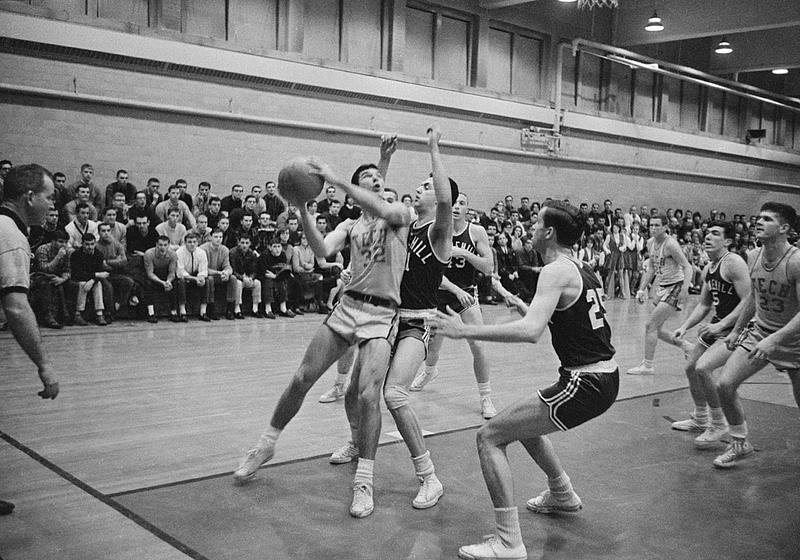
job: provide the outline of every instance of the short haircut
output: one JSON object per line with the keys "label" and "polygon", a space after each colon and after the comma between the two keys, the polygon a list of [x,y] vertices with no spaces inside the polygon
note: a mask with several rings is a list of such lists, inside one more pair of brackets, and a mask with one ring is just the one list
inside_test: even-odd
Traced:
{"label": "short haircut", "polygon": [[103,222],[98,225],[98,231],[104,227],[109,229],[109,232],[111,229],[111,225],[107,223]]}
{"label": "short haircut", "polygon": [[112,207],[109,207],[105,209],[104,214],[105,215],[109,213],[109,212],[113,212],[115,215],[115,217],[117,213],[117,209]]}
{"label": "short haircut", "polygon": [[89,210],[89,204],[85,202],[78,202],[75,207],[75,213],[78,214],[81,210],[85,209]]}
{"label": "short haircut", "polygon": [[171,214],[176,213],[180,215],[181,213],[181,209],[178,207],[170,207],[168,211],[168,215]]}
{"label": "short haircut", "polygon": [[86,233],[82,235],[82,241],[85,242],[92,242],[96,241],[96,236],[92,233]]}
{"label": "short haircut", "polygon": [[269,245],[282,245],[282,243],[280,238],[277,234],[270,239]]}
{"label": "short haircut", "polygon": [[245,203],[246,202],[251,199],[254,201],[258,200],[257,199],[256,195],[250,194],[244,198]]}
{"label": "short haircut", "polygon": [[0,166],[6,165],[13,166],[12,162],[10,160],[4,159],[5,160],[0,160]]}
{"label": "short haircut", "polygon": [[198,240],[199,238],[197,234],[193,232],[188,232],[184,237],[184,241],[191,239],[193,239]]}
{"label": "short haircut", "polygon": [[341,201],[338,199],[335,198],[330,200],[329,205],[332,206],[333,204],[337,204],[341,205]]}
{"label": "short haircut", "polygon": [[359,177],[362,172],[369,169],[374,169],[379,170],[376,164],[370,163],[366,163],[361,165],[356,169],[351,178],[351,183],[357,185],[358,185],[359,181]]}
{"label": "short haircut", "polygon": [[147,185],[149,185],[153,183],[159,183],[160,185],[160,181],[159,179],[155,177],[148,178]]}
{"label": "short haircut", "polygon": [[210,189],[211,185],[210,182],[206,181],[201,181],[198,185],[198,187],[208,186]]}
{"label": "short haircut", "polygon": [[180,178],[175,181],[175,185],[181,184],[186,185],[188,185],[187,181],[185,179],[181,178]]}
{"label": "short haircut", "polygon": [[56,178],[62,178],[66,179],[66,175],[60,171],[58,172],[53,173],[53,177],[55,181]]}
{"label": "short haircut", "polygon": [[213,235],[218,233],[224,235],[224,233],[220,228],[216,227],[212,230],[211,234],[213,237]]}
{"label": "short haircut", "polygon": [[77,186],[76,190],[79,191],[83,189],[89,191],[91,190],[89,185],[83,184],[81,184]]}
{"label": "short haircut", "polygon": [[651,215],[650,220],[657,219],[661,220],[661,225],[669,227],[669,221],[666,216],[666,214],[656,213],[655,215]]}
{"label": "short haircut", "polygon": [[4,197],[9,200],[17,200],[29,192],[38,193],[44,190],[45,186],[45,182],[44,178],[49,177],[52,181],[52,175],[48,170],[37,164],[26,164],[12,167],[9,171],[5,178],[3,189]]}
{"label": "short haircut", "polygon": [[544,214],[543,222],[545,227],[553,227],[555,231],[558,244],[566,247],[570,247],[581,238],[585,224],[583,216],[577,208],[567,202],[560,200],[547,200],[543,206],[548,209]]}
{"label": "short haircut", "polygon": [[51,235],[51,240],[53,241],[58,240],[67,241],[69,238],[69,236],[64,229],[56,229]]}
{"label": "short haircut", "polygon": [[761,212],[766,211],[774,213],[780,218],[782,222],[788,224],[792,228],[796,227],[797,223],[797,213],[793,206],[778,202],[765,202],[760,209]]}
{"label": "short haircut", "polygon": [[173,184],[169,186],[168,191],[169,192],[173,191],[174,190],[180,190],[180,186],[179,188],[177,184]]}
{"label": "short haircut", "polygon": [[275,186],[277,184],[273,181],[266,181],[265,183],[265,187],[271,185]]}
{"label": "short haircut", "polygon": [[125,173],[123,174],[128,174],[128,171],[124,169],[120,169],[116,171],[116,176],[120,176],[118,175]]}
{"label": "short haircut", "polygon": [[242,189],[243,192],[244,190],[244,186],[240,184],[234,184],[231,188],[231,192],[235,192],[233,191],[237,189]]}
{"label": "short haircut", "polygon": [[92,164],[87,163],[83,163],[80,168],[81,172],[82,172],[87,169],[89,169],[93,170],[93,168]]}
{"label": "short haircut", "polygon": [[221,202],[221,201],[220,197],[216,196],[211,196],[209,199],[209,204],[213,203],[214,202]]}
{"label": "short haircut", "polygon": [[165,241],[168,243],[170,242],[170,238],[165,235],[160,235],[157,239],[157,241]]}
{"label": "short haircut", "polygon": [[142,219],[149,221],[149,216],[145,214],[144,215],[140,215],[136,216],[135,221]]}
{"label": "short haircut", "polygon": [[735,240],[735,228],[733,223],[726,221],[716,220],[711,222],[708,226],[709,230],[712,227],[720,227],[723,231],[723,237],[726,239]]}

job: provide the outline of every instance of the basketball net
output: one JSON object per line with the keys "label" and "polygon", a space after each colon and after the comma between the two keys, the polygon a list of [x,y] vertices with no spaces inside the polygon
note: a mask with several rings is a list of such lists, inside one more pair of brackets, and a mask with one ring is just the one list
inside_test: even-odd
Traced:
{"label": "basketball net", "polygon": [[603,8],[618,8],[618,0],[578,0],[578,7],[581,9],[592,9],[596,7]]}

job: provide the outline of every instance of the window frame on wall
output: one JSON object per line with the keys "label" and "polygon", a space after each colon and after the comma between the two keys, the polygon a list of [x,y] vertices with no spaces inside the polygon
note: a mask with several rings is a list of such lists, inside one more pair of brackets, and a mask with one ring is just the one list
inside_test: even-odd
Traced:
{"label": "window frame on wall", "polygon": [[[408,0],[405,7],[407,11],[411,9],[430,13],[434,15],[431,46],[431,70],[430,75],[411,74],[406,67],[403,73],[408,77],[419,78],[458,87],[474,87],[474,72],[475,56],[474,49],[477,39],[478,18],[475,14],[416,0]],[[465,52],[466,61],[464,70],[463,83],[455,83],[437,78],[437,48],[439,33],[442,27],[443,17],[463,22],[467,25]]]}
{"label": "window frame on wall", "polygon": [[[500,91],[500,93],[517,97],[521,97],[528,100],[541,100],[543,93],[543,88],[544,66],[548,38],[545,34],[526,28],[502,21],[493,19],[489,19],[487,23],[488,29],[509,33],[511,36],[511,53],[510,68],[509,91]],[[518,37],[538,42],[539,46],[538,60],[536,60],[535,90],[530,97],[514,92],[515,77],[519,73],[518,62],[515,51],[517,47]],[[493,62],[488,59],[487,64]]]}

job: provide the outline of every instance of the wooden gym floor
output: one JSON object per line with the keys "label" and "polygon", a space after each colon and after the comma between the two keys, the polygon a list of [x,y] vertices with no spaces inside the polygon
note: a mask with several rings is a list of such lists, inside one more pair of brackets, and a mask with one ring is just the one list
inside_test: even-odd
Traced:
{"label": "wooden gym floor", "polygon": [[[268,421],[271,410],[323,316],[311,315],[290,319],[178,324],[116,323],[108,327],[76,327],[44,332],[45,344],[61,372],[62,392],[55,402],[39,400],[35,370],[8,333],[0,333],[0,497],[17,503],[14,514],[0,517],[0,559],[369,558],[455,558],[458,545],[474,542],[492,529],[491,506],[482,481],[474,447],[474,432],[481,422],[469,351],[464,341],[446,341],[438,379],[412,399],[423,429],[430,433],[429,446],[447,492],[439,505],[422,513],[409,507],[416,486],[405,447],[397,441],[391,416],[384,410],[383,445],[376,463],[376,513],[362,521],[347,516],[353,466],[331,467],[324,457],[348,438],[342,403],[318,404],[315,399],[332,384],[334,371],[326,373],[281,438],[275,459],[248,487],[234,487],[228,475]],[[524,512],[524,501],[544,488],[545,478],[517,445],[510,449],[524,538],[531,558],[793,558],[800,549],[797,468],[800,459],[797,411],[787,377],[768,368],[742,387],[757,454],[732,472],[718,472],[709,465],[715,453],[695,451],[689,435],[669,430],[669,418],[682,418],[691,408],[679,349],[659,344],[655,377],[621,376],[620,401],[603,417],[552,439],[586,506],[579,514],[552,518]],[[547,338],[538,345],[487,344],[495,403],[500,406],[555,379],[556,360]],[[647,307],[616,299],[607,305],[622,371],[639,362]],[[484,306],[486,322],[505,322],[512,317],[504,307]]]}

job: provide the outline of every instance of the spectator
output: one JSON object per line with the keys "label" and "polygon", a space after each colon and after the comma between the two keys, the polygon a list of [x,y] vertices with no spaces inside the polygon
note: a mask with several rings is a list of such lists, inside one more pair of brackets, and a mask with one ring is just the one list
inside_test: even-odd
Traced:
{"label": "spectator", "polygon": [[126,227],[129,225],[128,214],[128,206],[126,202],[124,193],[115,193],[110,208],[116,209],[116,221]]}
{"label": "spectator", "polygon": [[239,229],[242,219],[245,215],[251,216],[252,220],[251,224],[256,224],[258,217],[255,211],[257,199],[256,199],[255,195],[250,194],[245,197],[243,206],[235,208],[229,212],[228,216],[230,221],[231,226],[234,230]]}
{"label": "spectator", "polygon": [[344,204],[340,211],[340,216],[342,220],[351,219],[355,220],[359,218],[361,214],[361,208],[355,204],[354,199],[349,195],[345,195]]}
{"label": "spectator", "polygon": [[65,230],[69,237],[68,244],[68,249],[73,250],[81,247],[84,235],[91,234],[96,240],[97,230],[97,223],[89,218],[90,214],[89,205],[85,202],[80,202],[76,207],[76,217],[66,226]]}
{"label": "spectator", "polygon": [[219,316],[216,311],[215,305],[217,288],[224,285],[226,289],[226,301],[229,308],[234,305],[236,297],[236,283],[230,280],[232,273],[229,257],[229,250],[223,243],[223,232],[218,228],[213,230],[210,240],[199,247],[207,254],[208,268],[207,289],[208,315],[211,320],[218,320]]}
{"label": "spectator", "polygon": [[295,313],[287,308],[288,281],[292,274],[291,266],[283,249],[279,237],[274,237],[270,244],[270,249],[258,257],[258,274],[262,281],[262,300],[264,304],[264,316],[271,319],[275,319],[275,303],[278,307],[277,313],[284,317],[294,318]]}
{"label": "spectator", "polygon": [[203,181],[198,184],[198,193],[194,199],[194,204],[192,209],[196,217],[200,214],[206,214],[209,210],[209,203],[212,196],[211,189],[211,184],[207,181]]}
{"label": "spectator", "polygon": [[67,178],[65,174],[61,172],[57,172],[53,174],[53,178],[55,190],[54,197],[54,205],[57,210],[61,210],[68,199],[66,183]]}
{"label": "spectator", "polygon": [[255,244],[257,240],[257,230],[253,225],[254,222],[252,214],[245,214],[242,218],[240,225],[234,232],[234,236],[237,244],[241,238],[245,237],[250,239],[251,243],[250,247],[252,248]]}
{"label": "spectator", "polygon": [[226,215],[218,220],[218,227],[223,233],[223,244],[230,249],[236,247],[237,240],[234,234],[234,231],[230,229],[229,224],[229,220]]}
{"label": "spectator", "polygon": [[266,211],[266,205],[263,199],[262,200],[263,189],[261,185],[253,185],[251,188],[251,194],[256,197],[256,201],[255,212],[257,216],[262,212]]}
{"label": "spectator", "polygon": [[519,282],[518,263],[516,255],[508,246],[508,240],[506,236],[502,234],[497,234],[495,241],[495,247],[497,263],[497,273],[503,287],[513,294],[519,294]]}
{"label": "spectator", "polygon": [[293,217],[297,218],[299,224],[299,213],[297,208],[290,203],[289,203],[285,211],[276,218],[276,229],[280,230],[287,229],[288,223],[289,218]]}
{"label": "spectator", "polygon": [[170,247],[170,239],[165,236],[159,236],[155,247],[147,250],[143,258],[147,281],[144,295],[144,299],[147,306],[148,322],[157,323],[155,312],[155,304],[157,296],[161,293],[167,294],[170,309],[170,320],[176,323],[180,320],[177,313],[176,304],[176,293],[174,285],[177,267],[177,255]]}
{"label": "spectator", "polygon": [[336,187],[332,185],[328,185],[325,190],[325,198],[318,202],[317,207],[317,212],[320,214],[327,214],[329,211],[331,202],[336,199]]}
{"label": "spectator", "polygon": [[[194,215],[193,210],[194,202],[192,196],[187,192],[188,184],[186,180],[181,178],[177,180],[174,184],[178,187],[180,193],[179,198],[180,201],[184,202],[189,209],[191,214]],[[187,228],[189,227],[187,224]]]}
{"label": "spectator", "polygon": [[126,235],[127,244],[126,249],[128,255],[142,258],[147,250],[155,247],[159,235],[153,227],[149,219],[146,215],[141,215],[136,218],[136,222],[134,226],[130,226]]}
{"label": "spectator", "polygon": [[167,216],[167,221],[159,224],[155,228],[157,233],[161,236],[166,236],[170,242],[170,249],[176,251],[182,244],[187,231],[185,227],[179,220],[182,211],[176,207],[171,207]]}
{"label": "spectator", "polygon": [[70,275],[70,260],[66,246],[68,235],[62,230],[56,230],[50,241],[40,246],[36,251],[32,269],[31,280],[32,288],[31,293],[37,318],[42,326],[53,329],[61,329],[64,322],[71,322],[71,318],[67,309],[67,293],[64,288],[69,288]]}
{"label": "spectator", "polygon": [[208,227],[212,230],[218,227],[219,221],[222,217],[225,217],[221,210],[221,201],[219,197],[213,195],[209,197],[208,205],[208,209],[206,213],[208,220]]}
{"label": "spectator", "polygon": [[[127,227],[117,220],[117,209],[112,207],[111,207],[104,210],[102,223],[109,225],[111,237],[123,246],[123,250],[126,244]],[[100,224],[98,224],[98,233],[99,229]]]}
{"label": "spectator", "polygon": [[517,210],[519,215],[520,219],[524,224],[530,222],[531,211],[529,201],[529,197],[523,196],[520,200],[520,205]]}
{"label": "spectator", "polygon": [[184,225],[186,229],[190,229],[196,226],[195,218],[190,209],[183,200],[180,200],[181,191],[177,185],[171,185],[168,190],[168,199],[158,204],[155,209],[156,215],[161,222],[166,221],[171,210],[178,210],[179,214],[178,221]]}
{"label": "spectator", "polygon": [[254,245],[254,249],[259,255],[269,250],[272,239],[276,234],[273,223],[270,218],[269,214],[266,212],[260,212],[258,219],[258,226],[255,237]]}
{"label": "spectator", "polygon": [[98,211],[96,206],[91,203],[90,196],[90,188],[86,185],[79,185],[77,189],[75,198],[69,202],[64,207],[64,217],[65,221],[70,221],[75,219],[77,205],[81,203],[87,204],[89,208],[89,218],[94,221],[98,220]]}
{"label": "spectator", "polygon": [[231,189],[231,194],[224,197],[221,201],[221,209],[228,217],[233,209],[242,207],[243,203],[244,187],[239,184],[235,184]]}
{"label": "spectator", "polygon": [[156,215],[153,207],[147,204],[147,195],[146,191],[139,191],[135,196],[133,205],[128,210],[127,217],[129,226],[133,225],[137,222],[137,218],[141,216],[146,216],[151,224],[157,224],[159,221]]}
{"label": "spectator", "polygon": [[113,302],[115,314],[111,317],[116,318],[117,313],[127,318],[130,316],[129,307],[134,286],[134,280],[127,274],[128,266],[125,247],[112,236],[111,224],[105,222],[98,225],[99,238],[96,249],[102,256],[105,270],[109,273],[107,281],[112,291],[109,303]]}
{"label": "spectator", "polygon": [[57,209],[53,207],[48,210],[44,225],[36,224],[30,226],[30,232],[28,237],[30,245],[31,251],[35,253],[38,248],[42,245],[47,244],[53,240],[56,232],[63,231],[59,226],[59,213]]}
{"label": "spectator", "polygon": [[88,163],[84,163],[81,167],[80,176],[79,180],[69,185],[66,189],[66,197],[63,204],[76,198],[78,187],[83,186],[88,186],[90,191],[88,201],[97,208],[100,208],[103,203],[103,196],[98,187],[95,186],[92,180],[94,172],[93,166]]}
{"label": "spectator", "polygon": [[148,180],[145,192],[147,201],[147,206],[155,212],[155,208],[165,199],[160,191],[160,179],[153,177]]}
{"label": "spectator", "polygon": [[2,188],[4,184],[5,178],[8,174],[12,168],[12,162],[6,159],[0,161],[0,203],[4,202],[3,201],[3,190]]}
{"label": "spectator", "polygon": [[198,236],[191,232],[186,235],[184,243],[176,252],[177,261],[176,280],[176,293],[179,310],[179,318],[181,322],[188,322],[186,308],[187,292],[192,291],[198,293],[200,301],[199,317],[201,321],[207,322],[211,320],[207,314],[207,295],[206,280],[208,276],[208,261],[206,253],[198,248]]}
{"label": "spectator", "polygon": [[197,235],[198,240],[198,244],[202,244],[208,242],[211,236],[211,230],[208,226],[208,217],[204,214],[199,214],[196,218],[196,226],[188,232]]}
{"label": "spectator", "polygon": [[603,245],[603,249],[605,253],[606,267],[605,294],[608,299],[612,299],[616,297],[616,285],[619,284],[620,294],[623,299],[629,299],[630,293],[626,291],[623,282],[623,272],[624,268],[623,255],[627,249],[628,245],[626,236],[622,232],[618,224],[614,223],[611,227],[611,231],[606,235]]}
{"label": "spectator", "polygon": [[259,318],[264,318],[264,314],[259,311],[259,305],[261,301],[261,281],[257,278],[258,258],[254,252],[250,249],[251,239],[245,236],[239,239],[235,248],[230,251],[229,257],[233,273],[232,280],[236,282],[236,297],[233,309],[229,308],[225,319],[244,319],[241,309],[243,297],[243,292],[246,288],[251,291],[252,307],[253,315]]}
{"label": "spectator", "polygon": [[127,171],[123,169],[119,169],[116,174],[116,181],[106,186],[105,193],[105,207],[111,206],[115,193],[122,193],[127,204],[132,204],[137,191],[136,187],[128,181],[129,175]]}
{"label": "spectator", "polygon": [[337,199],[333,199],[330,203],[328,211],[324,216],[326,217],[328,225],[328,230],[332,231],[341,223],[342,219],[340,215],[341,206],[341,202]]}
{"label": "spectator", "polygon": [[322,276],[315,272],[316,257],[310,247],[305,233],[301,233],[300,244],[294,248],[292,255],[292,268],[294,277],[298,280],[298,293],[301,295],[297,298],[296,305],[291,309],[296,313],[303,310],[300,307],[306,299],[306,295],[310,293],[314,295],[314,303],[316,309],[320,309],[323,303],[322,286],[321,284]]}
{"label": "spectator", "polygon": [[523,242],[523,246],[520,250],[516,252],[517,259],[520,290],[520,297],[525,301],[529,303],[535,294],[539,276],[544,263],[541,257],[533,248],[533,243],[531,238],[526,237]]}
{"label": "spectator", "polygon": [[286,206],[283,200],[277,195],[276,188],[276,184],[272,181],[267,181],[265,184],[265,192],[263,199],[265,205],[264,209],[274,220],[286,210]]}
{"label": "spectator", "polygon": [[96,236],[90,232],[83,235],[81,247],[72,253],[70,259],[71,279],[78,283],[78,288],[76,310],[73,321],[75,325],[84,326],[88,324],[82,315],[85,309],[88,294],[92,292],[97,325],[104,326],[108,324],[104,316],[103,283],[108,278],[109,274],[105,269],[103,256],[96,248]]}

